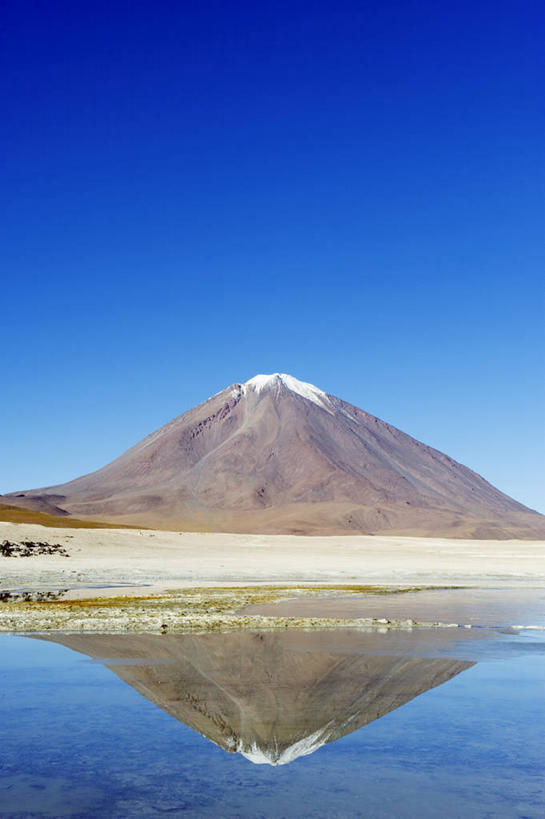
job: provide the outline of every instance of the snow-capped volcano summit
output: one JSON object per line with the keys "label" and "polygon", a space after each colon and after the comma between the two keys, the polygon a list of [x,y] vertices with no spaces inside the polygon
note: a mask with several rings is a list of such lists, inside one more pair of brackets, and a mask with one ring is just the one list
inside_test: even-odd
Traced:
{"label": "snow-capped volcano summit", "polygon": [[293,392],[312,402],[326,410],[332,412],[331,404],[326,393],[308,382],[303,382],[288,374],[278,373],[268,375],[258,374],[246,382],[242,386],[244,392],[252,390],[258,394],[268,390],[272,391],[284,388]]}
{"label": "snow-capped volcano summit", "polygon": [[385,533],[466,537],[542,537],[545,533],[545,518],[511,499],[468,468],[375,417],[314,386],[287,374],[256,375],[244,383],[235,383],[163,426],[111,463],[96,472],[61,485],[4,496],[11,503],[62,514],[157,527],[192,530],[314,534],[357,533]]}

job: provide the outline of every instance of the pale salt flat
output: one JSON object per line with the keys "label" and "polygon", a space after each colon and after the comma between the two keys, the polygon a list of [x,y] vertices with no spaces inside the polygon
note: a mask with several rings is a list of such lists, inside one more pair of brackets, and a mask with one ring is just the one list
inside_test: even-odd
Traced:
{"label": "pale salt flat", "polygon": [[48,555],[25,558],[0,558],[0,589],[29,588],[33,590],[64,587],[87,589],[86,595],[107,593],[105,589],[89,590],[89,586],[139,586],[146,584],[157,590],[206,585],[331,583],[335,584],[508,586],[533,586],[545,583],[545,541],[450,540],[443,538],[418,538],[390,536],[356,536],[308,537],[303,536],[173,532],[137,529],[83,529],[47,528],[36,525],[0,522],[0,541],[41,540],[66,546],[70,558]]}

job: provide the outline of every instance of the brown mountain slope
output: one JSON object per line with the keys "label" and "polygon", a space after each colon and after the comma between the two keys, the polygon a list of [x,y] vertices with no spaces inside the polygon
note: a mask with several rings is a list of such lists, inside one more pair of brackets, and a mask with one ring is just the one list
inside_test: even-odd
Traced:
{"label": "brown mountain slope", "polygon": [[240,753],[254,763],[276,765],[286,764],[354,731],[403,705],[428,690],[442,684],[474,664],[456,659],[398,656],[381,656],[364,652],[364,638],[358,634],[306,633],[240,633],[209,635],[54,635],[40,638],[61,644],[94,658],[104,658],[110,670],[156,705],[227,751]]}
{"label": "brown mountain slope", "polygon": [[256,376],[244,384],[234,384],[161,428],[104,468],[63,485],[3,497],[5,501],[46,511],[60,509],[76,516],[158,527],[211,531],[324,534],[351,533],[382,533],[487,538],[538,538],[545,535],[545,518],[505,495],[468,468],[359,409],[288,375]]}

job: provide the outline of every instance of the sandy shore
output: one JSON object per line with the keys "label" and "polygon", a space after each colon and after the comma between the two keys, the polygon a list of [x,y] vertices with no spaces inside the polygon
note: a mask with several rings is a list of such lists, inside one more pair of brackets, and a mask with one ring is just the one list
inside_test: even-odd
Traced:
{"label": "sandy shore", "polygon": [[1,588],[31,587],[36,589],[124,584],[135,586],[150,584],[154,588],[181,588],[194,585],[268,583],[338,583],[480,585],[484,583],[545,582],[545,541],[491,541],[369,536],[325,537],[281,536],[205,533],[184,533],[126,529],[56,529],[33,525],[0,522],[0,541],[44,541],[63,545],[71,557],[44,556],[2,559],[0,566]]}
{"label": "sandy shore", "polygon": [[[0,590],[8,593],[63,591],[62,601],[43,601],[37,604],[14,597],[1,605],[0,630],[26,630],[35,628],[90,629],[141,630],[169,628],[221,627],[226,616],[230,626],[270,626],[272,615],[250,614],[231,618],[244,605],[268,603],[290,596],[290,588],[300,588],[299,594],[324,594],[332,584],[336,595],[348,591],[363,593],[371,586],[393,591],[406,587],[455,586],[521,589],[545,585],[545,543],[532,541],[488,541],[368,536],[340,537],[317,537],[187,533],[126,529],[54,529],[35,525],[0,522],[0,541],[38,541],[63,545],[69,556],[45,555],[0,558]],[[353,622],[353,618],[309,617],[275,618],[277,625],[294,625],[296,619],[312,626],[315,620]]]}

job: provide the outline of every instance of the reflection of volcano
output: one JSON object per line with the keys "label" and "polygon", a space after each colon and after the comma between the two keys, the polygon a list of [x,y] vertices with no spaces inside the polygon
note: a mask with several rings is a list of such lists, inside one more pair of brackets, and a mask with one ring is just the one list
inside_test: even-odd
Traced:
{"label": "reflection of volcano", "polygon": [[105,663],[114,673],[159,707],[226,750],[240,753],[254,763],[285,764],[351,732],[395,709],[422,693],[445,682],[473,664],[451,659],[379,655],[366,653],[362,635],[330,632],[293,632],[260,634],[245,632],[232,634],[188,635],[65,635],[47,638],[94,658],[106,658]]}

